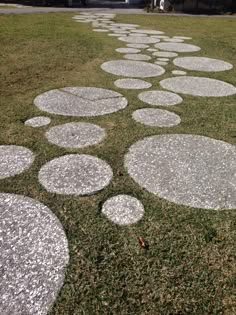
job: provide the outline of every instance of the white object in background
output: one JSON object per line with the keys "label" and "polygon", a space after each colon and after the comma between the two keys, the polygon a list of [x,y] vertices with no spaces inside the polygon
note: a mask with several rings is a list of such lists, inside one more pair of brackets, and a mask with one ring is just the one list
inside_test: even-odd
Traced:
{"label": "white object in background", "polygon": [[160,3],[160,9],[163,10],[164,10],[165,2],[165,0],[161,0]]}

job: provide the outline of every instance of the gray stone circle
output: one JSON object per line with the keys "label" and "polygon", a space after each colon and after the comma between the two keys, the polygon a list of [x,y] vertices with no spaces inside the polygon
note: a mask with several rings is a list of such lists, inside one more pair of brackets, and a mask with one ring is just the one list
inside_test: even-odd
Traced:
{"label": "gray stone circle", "polygon": [[90,195],[95,193],[106,187],[111,181],[113,174],[111,167],[104,161],[94,156],[82,154],[69,154],[52,160],[44,165],[40,170],[38,178],[41,184],[48,192],[66,195],[77,195],[75,196]]}
{"label": "gray stone circle", "polygon": [[34,161],[35,156],[34,155],[32,151],[22,146],[10,145],[1,145],[0,148],[0,179],[2,179],[17,175],[28,169]]}
{"label": "gray stone circle", "polygon": [[174,59],[173,63],[177,66],[185,69],[198,71],[211,72],[216,72],[229,70],[233,68],[233,65],[227,62],[220,60],[211,58],[203,57],[179,57],[175,59]]}
{"label": "gray stone circle", "polygon": [[68,148],[82,148],[100,143],[104,138],[106,134],[104,129],[94,124],[81,122],[71,122],[73,123],[68,123],[61,125],[55,126],[49,129],[46,133],[46,137],[50,143],[52,143],[61,147]]}
{"label": "gray stone circle", "polygon": [[141,78],[150,77],[154,77],[162,75],[165,71],[162,67],[149,63],[143,61],[121,60],[116,60],[112,61],[109,61],[102,64],[101,67],[106,72],[120,76],[131,77]]}
{"label": "gray stone circle", "polygon": [[144,49],[150,47],[149,45],[143,44],[128,44],[125,46],[133,48]]}
{"label": "gray stone circle", "polygon": [[160,85],[164,88],[173,92],[187,94],[195,96],[216,97],[230,96],[231,95],[236,94],[236,88],[232,85],[223,81],[218,80],[209,78],[201,77],[185,76],[177,77],[165,79],[160,82]]}
{"label": "gray stone circle", "polygon": [[172,73],[174,75],[178,75],[176,76],[181,75],[186,75],[187,73],[187,72],[180,70],[173,70]]}
{"label": "gray stone circle", "polygon": [[134,120],[145,125],[153,127],[171,127],[180,124],[181,120],[179,116],[174,113],[170,112],[166,110],[157,109],[149,108],[143,108],[145,109],[140,109],[133,112],[132,116]]}
{"label": "gray stone circle", "polygon": [[155,61],[157,62],[153,62],[157,65],[163,66],[168,65],[168,62],[160,61]]}
{"label": "gray stone circle", "polygon": [[68,245],[66,236],[60,223],[56,216],[43,204],[26,196],[4,193],[0,193],[0,239],[4,240],[1,246],[0,264],[3,272],[0,283],[1,300],[0,303],[0,313],[14,315],[23,314],[32,315],[39,314],[46,315],[54,302],[59,291],[63,284],[64,278],[64,270],[69,260]]}
{"label": "gray stone circle", "polygon": [[167,42],[180,43],[185,41],[183,39],[173,38],[169,38],[167,39],[163,39],[164,42]]}
{"label": "gray stone circle", "polygon": [[125,165],[129,174],[140,186],[161,197],[175,203],[197,208],[210,209],[236,209],[236,147],[225,142],[202,136],[194,135],[172,134],[170,135],[160,135],[149,137],[137,142],[131,146],[125,157]]}
{"label": "gray stone circle", "polygon": [[108,30],[106,29],[93,29],[93,31],[98,32],[108,32]]}
{"label": "gray stone circle", "polygon": [[132,30],[133,33],[147,34],[150,35],[159,35],[164,34],[164,32],[155,30],[139,29],[137,30]]}
{"label": "gray stone circle", "polygon": [[130,54],[125,54],[124,57],[126,59],[140,61],[147,61],[151,59],[152,58],[148,55],[142,54],[136,54],[132,53]]}
{"label": "gray stone circle", "polygon": [[178,95],[174,93],[170,92],[157,90],[152,90],[154,91],[149,91],[140,93],[138,96],[139,99],[144,102],[151,105],[158,106],[169,106],[176,105],[182,103],[183,99]]}
{"label": "gray stone circle", "polygon": [[143,80],[137,79],[119,79],[114,82],[114,83],[117,87],[127,89],[144,89],[149,88],[153,85],[152,84]]}
{"label": "gray stone circle", "polygon": [[155,56],[160,57],[172,58],[178,56],[178,54],[173,52],[169,52],[159,51],[157,52],[155,52],[151,55]]}
{"label": "gray stone circle", "polygon": [[116,51],[120,53],[131,54],[135,54],[140,52],[141,51],[140,49],[132,48],[117,48]]}
{"label": "gray stone circle", "polygon": [[118,195],[110,198],[103,204],[102,209],[102,213],[110,220],[116,224],[121,225],[128,225],[133,224],[137,222],[143,217],[144,213],[144,208],[142,204],[139,200],[134,197],[127,195],[121,194],[123,195]]}
{"label": "gray stone circle", "polygon": [[139,36],[141,37],[135,36],[128,36],[122,37],[124,36],[117,38],[121,41],[130,43],[143,44],[148,44],[157,43],[161,40],[160,39],[148,37],[146,36]]}
{"label": "gray stone circle", "polygon": [[183,43],[163,43],[163,42],[155,45],[155,47],[163,50],[177,52],[195,52],[201,50],[201,48],[197,46],[189,44]]}
{"label": "gray stone circle", "polygon": [[50,124],[51,120],[49,117],[41,116],[36,116],[38,117],[34,117],[29,119],[23,123],[27,126],[30,126],[35,128],[44,126]]}
{"label": "gray stone circle", "polygon": [[173,38],[181,39],[186,40],[191,40],[192,38],[193,37],[179,36],[174,36]]}
{"label": "gray stone circle", "polygon": [[119,93],[109,90],[100,88],[90,87],[68,87],[64,88],[51,90],[40,95],[35,98],[34,103],[38,108],[49,113],[67,116],[76,116],[83,117],[98,116],[112,113],[120,110],[125,108],[128,103],[125,97]]}

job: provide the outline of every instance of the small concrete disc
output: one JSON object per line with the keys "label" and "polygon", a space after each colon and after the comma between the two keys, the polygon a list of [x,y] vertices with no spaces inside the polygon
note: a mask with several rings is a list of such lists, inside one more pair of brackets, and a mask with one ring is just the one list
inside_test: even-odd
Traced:
{"label": "small concrete disc", "polygon": [[132,30],[133,33],[139,33],[153,35],[159,35],[164,34],[164,32],[155,30],[147,30],[143,29],[139,29],[137,30]]}
{"label": "small concrete disc", "polygon": [[144,89],[149,88],[153,85],[151,83],[138,79],[119,79],[114,82],[114,83],[117,87],[125,89]]}
{"label": "small concrete disc", "polygon": [[168,62],[160,61],[156,61],[155,64],[162,66],[168,65]]}
{"label": "small concrete disc", "polygon": [[169,38],[167,39],[163,39],[164,42],[167,42],[180,43],[185,41],[182,39],[173,38]]}
{"label": "small concrete disc", "polygon": [[171,38],[169,36],[161,35],[150,35],[151,37],[156,38],[162,39],[166,39]]}
{"label": "small concrete disc", "polygon": [[138,96],[139,99],[144,102],[151,105],[158,106],[169,106],[176,105],[182,103],[183,99],[178,95],[174,93],[164,91],[154,90],[153,91],[149,91],[140,93]]}
{"label": "small concrete disc", "polygon": [[222,71],[229,70],[233,68],[233,65],[227,62],[220,60],[211,58],[203,57],[181,57],[174,59],[173,63],[177,66],[185,69],[192,70],[208,72],[217,72]]}
{"label": "small concrete disc", "polygon": [[236,209],[236,147],[225,142],[197,135],[177,134],[171,134],[169,135],[159,135],[146,138],[132,145],[125,157],[125,165],[130,176],[141,186],[147,189],[148,191],[172,202],[192,207],[207,209]]}
{"label": "small concrete disc", "polygon": [[149,45],[143,44],[128,44],[125,46],[133,48],[144,49],[150,47]]}
{"label": "small concrete disc", "polygon": [[154,77],[162,75],[165,71],[162,67],[149,63],[141,61],[123,60],[115,60],[113,61],[109,61],[102,64],[101,67],[103,70],[109,73],[121,76],[130,77],[144,78],[147,77]]}
{"label": "small concrete disc", "polygon": [[149,48],[145,50],[152,52],[157,52],[158,50],[154,48]]}
{"label": "small concrete disc", "polygon": [[61,147],[68,148],[81,148],[100,143],[104,138],[106,134],[104,129],[94,124],[89,123],[77,122],[71,122],[73,123],[68,123],[50,128],[46,133],[46,137],[48,141]]}
{"label": "small concrete disc", "polygon": [[181,77],[169,78],[161,81],[160,84],[162,87],[173,92],[187,94],[195,96],[216,97],[221,97],[236,94],[236,88],[232,85],[228,83],[219,80],[202,77],[185,76]]}
{"label": "small concrete disc", "polygon": [[149,56],[144,54],[136,54],[132,53],[130,54],[126,54],[125,53],[124,58],[131,60],[143,61],[147,61],[151,59],[153,59]]}
{"label": "small concrete disc", "polygon": [[32,151],[31,151],[27,148],[21,146],[11,145],[1,145],[0,148],[0,179],[8,178],[9,177],[14,176],[21,173],[29,168],[33,162],[35,157]]}
{"label": "small concrete disc", "polygon": [[137,199],[131,196],[127,195],[118,195],[108,199],[103,205],[102,208],[102,213],[110,220],[116,224],[121,225],[128,225],[133,224],[137,222],[143,217],[144,213],[144,208],[141,202]]}
{"label": "small concrete disc", "polygon": [[105,188],[111,181],[113,174],[111,167],[104,161],[94,156],[81,154],[70,154],[54,159],[47,163],[40,169],[39,176],[39,181],[41,184],[48,192],[66,195],[74,195],[78,196],[83,195],[91,195]]}
{"label": "small concrete disc", "polygon": [[42,116],[38,116],[27,120],[24,124],[28,126],[35,127],[40,127],[50,124],[51,120],[49,117]]}
{"label": "small concrete disc", "polygon": [[179,116],[173,113],[166,110],[157,109],[149,108],[143,108],[145,109],[140,109],[133,112],[132,116],[134,120],[148,126],[155,127],[170,127],[178,125],[181,121],[181,120]]}
{"label": "small concrete disc", "polygon": [[193,37],[179,36],[174,36],[173,38],[181,39],[186,40],[191,40],[192,38]]}
{"label": "small concrete disc", "polygon": [[170,58],[179,56],[178,55],[178,54],[173,52],[169,52],[157,51],[159,52],[155,52],[151,55],[159,57],[165,57]]}
{"label": "small concrete disc", "polygon": [[110,25],[113,25],[111,26],[121,27],[132,28],[132,29],[140,26],[136,24],[132,24],[120,23],[114,23]]}
{"label": "small concrete disc", "polygon": [[0,193],[0,239],[2,239],[0,260],[1,270],[0,293],[1,291],[0,310],[0,314],[23,315],[32,315],[39,314],[46,315],[50,309],[64,281],[64,269],[68,263],[69,259],[68,246],[66,236],[60,223],[56,216],[43,204],[33,199],[19,195],[4,193]]}
{"label": "small concrete disc", "polygon": [[178,75],[176,76],[181,75],[186,75],[187,73],[187,72],[180,70],[173,70],[172,73],[174,75]]}
{"label": "small concrete disc", "polygon": [[140,49],[132,48],[117,48],[116,51],[121,53],[130,54],[128,53],[132,54],[135,54],[140,52],[141,51]]}
{"label": "small concrete disc", "polygon": [[119,37],[118,39],[124,42],[142,44],[140,43],[147,44],[157,43],[161,40],[154,38],[142,36],[139,37],[135,36],[127,36],[125,37]]}
{"label": "small concrete disc", "polygon": [[183,43],[159,43],[155,45],[155,47],[161,49],[161,50],[177,52],[195,52],[201,50],[201,48],[197,46],[189,44]]}
{"label": "small concrete disc", "polygon": [[108,30],[106,29],[93,29],[93,31],[98,32],[108,32]]}
{"label": "small concrete disc", "polygon": [[56,114],[67,116],[77,116],[81,117],[92,116],[98,116],[112,113],[120,110],[126,107],[128,103],[125,97],[118,93],[110,90],[100,88],[90,87],[67,87],[65,88],[51,90],[40,95],[35,98],[34,103],[37,107],[44,111],[51,113]]}
{"label": "small concrete disc", "polygon": [[158,61],[162,61],[167,62],[169,61],[169,58],[157,58]]}

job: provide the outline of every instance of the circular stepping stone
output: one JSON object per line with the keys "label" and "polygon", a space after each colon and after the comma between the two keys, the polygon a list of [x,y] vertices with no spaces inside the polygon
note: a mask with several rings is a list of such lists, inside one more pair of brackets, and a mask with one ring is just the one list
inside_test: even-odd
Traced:
{"label": "circular stepping stone", "polygon": [[38,116],[27,120],[24,124],[28,126],[35,127],[40,127],[50,124],[51,120],[49,117],[42,116]]}
{"label": "circular stepping stone", "polygon": [[144,208],[141,202],[137,199],[131,196],[127,195],[118,195],[108,199],[103,205],[102,208],[102,212],[108,219],[116,224],[121,225],[128,225],[133,224],[137,222],[143,217],[144,213]]}
{"label": "circular stepping stone", "polygon": [[187,94],[195,96],[216,97],[221,97],[236,94],[236,88],[232,85],[228,83],[219,80],[201,77],[183,76],[185,77],[180,77],[170,78],[163,80],[160,83],[161,86],[166,89],[174,92],[179,93]]}
{"label": "circular stepping stone", "polygon": [[132,24],[120,23],[113,23],[110,25],[117,27],[123,27],[133,29],[137,27],[138,27],[140,26],[136,24]]}
{"label": "circular stepping stone", "polygon": [[156,38],[147,37],[143,36],[138,37],[134,36],[128,36],[124,37],[119,37],[118,39],[124,42],[133,43],[138,43],[136,44],[140,43],[141,45],[141,43],[146,44],[158,43],[160,40]]}
{"label": "circular stepping stone", "polygon": [[132,30],[133,33],[139,33],[153,35],[157,35],[164,34],[164,32],[155,30],[147,30],[143,29],[139,29],[137,30]]}
{"label": "circular stepping stone", "polygon": [[98,32],[108,32],[108,30],[106,29],[93,29],[93,31]]}
{"label": "circular stepping stone", "polygon": [[157,51],[159,52],[155,52],[151,55],[159,57],[165,57],[170,58],[178,56],[178,54],[176,53],[171,52],[167,52]]}
{"label": "circular stepping stone", "polygon": [[158,50],[154,48],[149,48],[145,50],[152,52],[157,52]]}
{"label": "circular stepping stone", "polygon": [[77,116],[81,117],[92,116],[98,116],[112,113],[120,110],[125,108],[128,103],[125,97],[124,97],[119,93],[109,90],[100,88],[88,87],[67,87],[65,88],[52,90],[44,93],[36,97],[34,101],[35,105],[42,110],[53,114],[57,114],[67,116]]}
{"label": "circular stepping stone", "polygon": [[131,60],[144,61],[146,61],[152,59],[150,56],[143,54],[126,54],[125,53],[124,58]]}
{"label": "circular stepping stone", "polygon": [[236,209],[236,159],[235,161],[236,147],[225,142],[216,140],[206,137],[194,135],[171,134],[173,135],[161,135],[148,137],[132,145],[128,153],[125,157],[125,165],[128,170],[129,175],[142,187],[146,188],[148,191],[172,202],[192,207],[208,209]]}
{"label": "circular stepping stone", "polygon": [[163,39],[163,41],[167,42],[180,43],[185,41],[182,39],[173,38],[169,38],[167,39]]}
{"label": "circular stepping stone", "polygon": [[155,90],[153,91],[149,91],[140,93],[138,96],[139,99],[144,102],[151,105],[158,106],[169,106],[176,105],[182,103],[183,99],[178,95],[174,93],[163,91]]}
{"label": "circular stepping stone", "polygon": [[102,64],[101,67],[103,70],[109,73],[121,76],[130,77],[144,78],[147,77],[154,77],[162,75],[165,71],[162,67],[149,63],[141,61],[121,60],[115,60],[113,61],[109,61]]}
{"label": "circular stepping stone", "polygon": [[169,58],[157,58],[158,61],[162,61],[167,62],[169,61]]}
{"label": "circular stepping stone", "polygon": [[173,69],[172,74],[177,75],[186,75],[187,73],[187,72],[179,70],[174,70]]}
{"label": "circular stepping stone", "polygon": [[153,85],[151,83],[138,79],[118,79],[120,80],[116,80],[114,83],[117,87],[127,89],[144,89],[149,88]]}
{"label": "circular stepping stone", "polygon": [[156,61],[155,64],[162,66],[168,65],[168,63],[163,61]]}
{"label": "circular stepping stone", "polygon": [[127,44],[127,47],[135,48],[144,49],[150,47],[149,45],[143,44]]}
{"label": "circular stepping stone", "polygon": [[191,40],[192,38],[193,37],[179,36],[174,36],[173,38],[181,39],[186,40]]}
{"label": "circular stepping stone", "polygon": [[78,123],[74,122],[72,123],[68,123],[50,128],[46,133],[46,137],[48,141],[61,147],[68,148],[81,148],[100,143],[104,138],[106,134],[104,129],[94,124],[88,123],[78,122]]}
{"label": "circular stepping stone", "polygon": [[78,196],[85,195],[91,195],[105,188],[111,181],[113,174],[111,167],[104,161],[94,156],[81,154],[70,154],[54,159],[46,164],[40,169],[39,176],[39,181],[48,192],[66,195],[74,195]]}
{"label": "circular stepping stone", "polygon": [[142,50],[138,49],[132,48],[119,48],[115,50],[117,51],[117,52],[129,54],[130,53],[134,53],[132,54],[138,53]]}
{"label": "circular stepping stone", "polygon": [[178,125],[181,121],[180,117],[177,115],[173,113],[166,110],[147,108],[143,108],[145,109],[140,109],[133,112],[132,116],[134,120],[148,126],[157,127],[170,127]]}
{"label": "circular stepping stone", "polygon": [[207,72],[217,72],[222,71],[229,70],[233,68],[233,65],[227,62],[220,60],[211,58],[203,57],[181,57],[174,59],[173,63],[177,66],[190,70],[202,71]]}
{"label": "circular stepping stone", "polygon": [[63,284],[64,278],[64,269],[69,260],[68,247],[66,236],[60,223],[56,216],[43,204],[33,199],[20,195],[0,193],[0,227],[2,243],[1,247],[0,264],[3,272],[0,283],[1,300],[0,309],[0,314],[25,314],[29,315],[42,314],[47,314]]}
{"label": "circular stepping stone", "polygon": [[201,50],[201,48],[197,46],[189,44],[183,43],[159,43],[154,46],[162,50],[178,52],[195,52]]}
{"label": "circular stepping stone", "polygon": [[21,173],[29,168],[33,162],[35,157],[33,153],[33,152],[26,148],[21,146],[11,145],[1,145],[0,148],[0,179],[8,178],[9,177],[14,176]]}
{"label": "circular stepping stone", "polygon": [[161,35],[150,35],[151,37],[156,38],[162,39],[166,39],[171,38],[169,36]]}

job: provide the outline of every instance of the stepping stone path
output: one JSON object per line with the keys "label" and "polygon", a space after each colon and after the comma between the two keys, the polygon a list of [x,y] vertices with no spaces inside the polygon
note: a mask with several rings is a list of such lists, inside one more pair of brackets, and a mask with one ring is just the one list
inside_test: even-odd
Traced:
{"label": "stepping stone path", "polygon": [[[38,314],[47,315],[63,283],[65,267],[69,259],[67,239],[59,221],[47,207],[35,200],[24,196],[0,193],[0,207],[1,211],[0,232],[4,241],[0,257],[0,264],[5,267],[0,287],[1,296],[0,305],[0,313],[13,315],[24,314]],[[227,143],[202,136],[192,135],[170,134],[152,136],[139,141],[132,145],[125,157],[125,166],[129,174],[137,184],[151,193],[174,203],[204,209],[236,209],[236,176],[235,147]],[[188,53],[200,51],[200,47],[184,43],[192,37],[180,36],[169,37],[159,30],[138,29],[138,24],[113,23],[114,14],[84,12],[73,17],[73,21],[80,23],[91,23],[97,36],[104,36],[100,32],[113,36],[126,43],[127,48],[117,48],[118,52],[126,54],[123,58],[149,59],[149,62],[122,59],[104,62],[101,67],[104,71],[127,79],[119,78],[113,83],[118,87],[124,89],[149,89],[153,84],[139,79],[160,76],[165,73],[165,69],[157,64],[167,65],[167,60],[151,61],[152,57],[165,58],[175,58],[180,53]],[[107,187],[113,178],[113,172],[108,163],[94,156],[82,154],[66,154],[47,162],[39,171],[38,180],[48,192],[65,195],[81,196],[94,194]],[[126,108],[128,101],[122,94],[106,89],[94,87],[64,87],[46,92],[36,97],[34,103],[40,110],[57,115],[77,117],[92,117],[110,114]],[[198,96],[227,96],[236,94],[236,88],[229,83],[209,78],[190,76],[184,71],[172,69],[171,74],[184,76],[166,78],[160,82],[162,88],[173,92]],[[45,135],[51,143],[62,147],[79,149],[87,146],[101,143],[105,136],[105,129],[93,124],[82,122],[72,122],[50,128]],[[102,206],[102,213],[115,224],[126,225],[137,223],[144,216],[144,208],[141,202],[132,196],[122,194],[108,199]],[[27,148],[14,145],[1,145],[0,150],[0,180],[17,175],[28,169],[34,161],[34,154]],[[155,108],[143,108],[133,112],[132,118],[148,127],[174,127],[181,122],[180,117],[172,112]],[[226,62],[210,58],[185,56],[174,59],[174,65],[188,70],[216,72],[232,69],[232,65]],[[153,106],[169,106],[179,104],[184,100],[176,94],[167,91],[155,90],[139,94],[140,100]],[[50,123],[50,117],[38,116],[25,121],[25,126],[40,127]],[[146,49],[146,55],[140,53],[140,49]]]}
{"label": "stepping stone path", "polygon": [[50,124],[51,120],[49,117],[41,116],[37,116],[39,117],[34,117],[25,121],[25,125],[28,126],[35,127],[33,128],[40,127]]}
{"label": "stepping stone path", "polygon": [[110,182],[112,180],[113,174],[111,167],[104,161],[94,156],[81,154],[70,154],[54,159],[47,163],[40,169],[39,176],[39,181],[48,192],[66,195],[76,195],[74,196],[90,195],[99,191],[106,187]]}
{"label": "stepping stone path", "polygon": [[11,145],[1,145],[0,148],[0,179],[2,179],[17,175],[28,169],[34,161],[35,156],[34,155],[32,151],[26,148],[21,146]]}
{"label": "stepping stone path", "polygon": [[142,187],[164,199],[175,203],[197,208],[212,209],[231,209],[236,208],[236,177],[232,175],[236,173],[236,159],[235,161],[236,147],[222,141],[216,140],[206,137],[194,135],[189,135],[173,134],[171,135],[161,135],[148,137],[132,145],[125,157],[125,166],[130,176]]}
{"label": "stepping stone path", "polygon": [[157,127],[171,127],[180,124],[181,120],[179,116],[173,113],[166,110],[147,108],[143,108],[145,109],[140,109],[133,112],[132,116],[134,120],[148,126]]}
{"label": "stepping stone path", "polygon": [[102,213],[110,220],[116,224],[121,225],[128,225],[136,223],[143,217],[144,213],[144,208],[141,202],[137,199],[131,196],[127,195],[118,195],[108,199],[103,205],[102,208]]}
{"label": "stepping stone path", "polygon": [[84,123],[81,122],[77,123],[68,123],[50,128],[48,132],[46,133],[46,137],[48,140],[50,142],[61,147],[68,148],[82,148],[100,143],[104,138],[106,134],[104,129],[94,124],[88,123]]}
{"label": "stepping stone path", "polygon": [[0,263],[2,267],[2,273],[0,284],[1,299],[0,304],[0,313],[13,315],[26,314],[32,315],[39,314],[47,314],[63,284],[64,276],[64,270],[69,261],[68,246],[66,236],[60,223],[56,216],[43,204],[33,199],[24,196],[4,193],[0,193],[0,239],[5,241],[1,243],[1,252]]}

